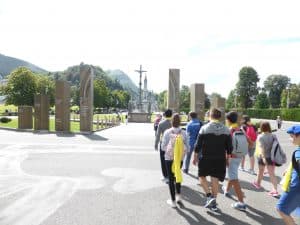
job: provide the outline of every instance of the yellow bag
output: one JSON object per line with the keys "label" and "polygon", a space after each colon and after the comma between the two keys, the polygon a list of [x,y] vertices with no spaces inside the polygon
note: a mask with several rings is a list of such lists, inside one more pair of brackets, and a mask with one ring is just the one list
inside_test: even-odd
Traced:
{"label": "yellow bag", "polygon": [[176,183],[182,183],[183,178],[182,180],[181,165],[182,158],[184,151],[184,146],[183,139],[181,134],[178,134],[176,137],[174,145],[174,159],[172,165],[172,172],[174,173],[176,181]]}
{"label": "yellow bag", "polygon": [[291,177],[293,169],[292,163],[290,163],[288,168],[283,178],[282,179],[281,183],[282,185],[282,190],[286,192],[290,191],[289,190],[291,179]]}

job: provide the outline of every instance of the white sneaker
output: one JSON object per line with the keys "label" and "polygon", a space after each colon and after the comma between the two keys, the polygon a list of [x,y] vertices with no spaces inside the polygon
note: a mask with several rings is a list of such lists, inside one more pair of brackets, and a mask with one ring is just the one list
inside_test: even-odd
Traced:
{"label": "white sneaker", "polygon": [[182,202],[182,199],[180,194],[177,194],[176,197],[176,201],[177,203]]}
{"label": "white sneaker", "polygon": [[248,172],[249,173],[252,175],[256,175],[255,171],[251,169],[249,169]]}
{"label": "white sneaker", "polygon": [[167,204],[171,206],[172,208],[176,208],[177,207],[176,202],[171,200],[172,199],[168,199],[167,202]]}
{"label": "white sneaker", "polygon": [[161,181],[165,183],[168,183],[169,181],[170,180],[166,177],[162,177],[164,178],[161,178]]}

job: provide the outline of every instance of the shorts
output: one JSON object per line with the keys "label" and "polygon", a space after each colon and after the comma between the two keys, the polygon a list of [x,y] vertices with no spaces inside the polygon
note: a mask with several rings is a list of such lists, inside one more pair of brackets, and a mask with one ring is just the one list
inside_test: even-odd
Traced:
{"label": "shorts", "polygon": [[238,169],[241,162],[242,158],[231,158],[229,162],[229,165],[227,171],[227,175],[229,180],[237,180],[238,178]]}
{"label": "shorts", "polygon": [[248,155],[249,157],[253,157],[255,152],[255,143],[253,148],[249,148],[248,151]]}
{"label": "shorts", "polygon": [[[257,157],[258,163],[258,165],[266,166],[264,163],[262,158],[260,156],[258,159]],[[270,167],[270,165],[274,165],[273,160],[272,162],[271,158],[266,158],[266,162],[268,166],[269,165]]]}
{"label": "shorts", "polygon": [[217,159],[212,159],[200,158],[198,164],[198,176],[200,177],[204,177],[209,176],[214,177],[219,179],[219,181],[223,182],[225,178],[226,172],[226,160],[225,158]]}
{"label": "shorts", "polygon": [[297,209],[297,207],[300,207],[300,192],[299,187],[294,187],[296,188],[291,188],[289,192],[283,192],[276,206],[276,208],[282,212],[287,215],[290,215],[293,211]]}

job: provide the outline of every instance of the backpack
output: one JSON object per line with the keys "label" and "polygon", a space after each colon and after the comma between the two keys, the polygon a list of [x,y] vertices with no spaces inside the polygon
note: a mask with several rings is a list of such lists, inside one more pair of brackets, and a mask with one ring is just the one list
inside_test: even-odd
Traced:
{"label": "backpack", "polygon": [[286,155],[280,145],[278,141],[276,136],[274,134],[273,136],[273,142],[271,150],[271,159],[275,164],[275,166],[281,166],[286,163],[287,159]]}
{"label": "backpack", "polygon": [[[169,157],[173,158],[174,156],[174,151],[176,143],[183,143],[183,139],[181,131],[178,133],[176,133],[172,131],[170,134],[170,139],[167,145],[165,155],[166,153]],[[184,145],[179,147],[182,148],[183,148],[183,152],[185,152]],[[180,142],[177,141],[179,140]]]}
{"label": "backpack", "polygon": [[233,148],[232,154],[236,155],[237,157],[241,157],[245,156],[248,152],[248,143],[247,138],[244,132],[240,129],[238,130],[233,130],[232,136],[232,140]]}

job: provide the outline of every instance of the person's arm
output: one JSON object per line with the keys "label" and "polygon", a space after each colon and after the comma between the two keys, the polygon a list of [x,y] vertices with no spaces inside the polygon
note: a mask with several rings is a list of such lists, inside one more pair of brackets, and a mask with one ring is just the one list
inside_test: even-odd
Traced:
{"label": "person's arm", "polygon": [[162,134],[161,123],[159,123],[156,134],[155,141],[155,147],[154,145],[156,151],[157,149],[158,151],[158,144],[160,140],[161,134]]}
{"label": "person's arm", "polygon": [[194,156],[193,163],[195,166],[198,162],[198,155],[202,147],[203,141],[203,136],[202,131],[201,129],[198,135],[194,149]]}
{"label": "person's arm", "polygon": [[170,140],[170,131],[168,130],[166,130],[163,135],[162,137],[162,141],[161,146],[162,151],[165,151],[168,144]]}

